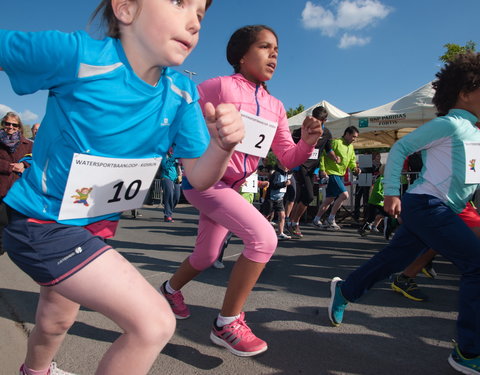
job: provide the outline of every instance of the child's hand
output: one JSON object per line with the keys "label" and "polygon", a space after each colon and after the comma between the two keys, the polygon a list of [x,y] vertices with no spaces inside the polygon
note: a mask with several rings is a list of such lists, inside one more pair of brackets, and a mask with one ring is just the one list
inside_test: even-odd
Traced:
{"label": "child's hand", "polygon": [[244,125],[240,114],[233,104],[220,104],[215,108],[212,103],[209,102],[205,104],[204,111],[205,117],[210,134],[212,138],[222,150],[229,152],[239,143],[244,139]]}
{"label": "child's hand", "polygon": [[395,218],[396,218],[400,215],[401,211],[401,201],[399,196],[385,196],[384,199],[384,210],[391,216]]}
{"label": "child's hand", "polygon": [[307,116],[304,121],[302,125],[301,134],[301,138],[308,144],[312,146],[316,144],[318,140],[323,134],[322,125],[321,121],[311,116]]}

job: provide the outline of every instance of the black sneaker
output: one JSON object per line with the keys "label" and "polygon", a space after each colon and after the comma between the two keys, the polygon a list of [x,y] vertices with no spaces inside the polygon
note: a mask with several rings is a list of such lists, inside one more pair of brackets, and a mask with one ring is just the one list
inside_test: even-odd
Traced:
{"label": "black sneaker", "polygon": [[366,237],[367,235],[367,230],[369,230],[371,229],[371,225],[367,222],[368,223],[364,223],[358,230],[358,232],[362,237]]}
{"label": "black sneaker", "polygon": [[398,275],[395,279],[391,284],[391,288],[395,291],[404,295],[405,297],[415,301],[424,301],[428,299],[428,298],[419,288],[416,283],[414,278],[410,278],[403,275]]}

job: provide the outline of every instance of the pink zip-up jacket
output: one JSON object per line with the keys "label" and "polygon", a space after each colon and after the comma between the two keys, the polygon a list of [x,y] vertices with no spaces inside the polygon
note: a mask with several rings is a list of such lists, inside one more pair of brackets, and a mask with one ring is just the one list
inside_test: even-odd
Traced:
{"label": "pink zip-up jacket", "polygon": [[[268,120],[279,123],[271,147],[275,155],[286,168],[292,169],[306,161],[315,148],[302,140],[295,144],[290,133],[285,109],[281,101],[270,95],[261,85],[257,85],[251,82],[238,73],[231,76],[218,77],[205,81],[198,86],[200,97],[199,102],[203,110],[205,103],[211,102],[215,107],[222,103],[233,103],[238,110],[242,110]],[[258,168],[259,157],[235,151],[232,156],[224,175],[221,180],[236,189]]]}

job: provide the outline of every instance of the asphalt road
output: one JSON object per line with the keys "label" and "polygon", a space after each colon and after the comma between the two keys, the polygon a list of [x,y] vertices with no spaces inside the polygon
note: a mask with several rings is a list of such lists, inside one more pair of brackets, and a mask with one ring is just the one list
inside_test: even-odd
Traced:
{"label": "asphalt road", "polygon": [[[327,374],[452,375],[457,373],[446,363],[455,333],[459,276],[454,266],[440,258],[434,264],[439,276],[434,280],[419,275],[418,283],[430,297],[429,302],[413,302],[390,290],[388,281],[380,283],[358,303],[350,305],[345,314],[345,322],[339,327],[332,327],[327,316],[330,279],[335,276],[345,277],[385,245],[385,240],[377,234],[362,239],[348,222],[340,232],[325,232],[308,225],[303,228],[304,239],[280,242],[276,253],[267,266],[245,307],[247,321],[256,334],[268,342],[268,351],[254,358],[239,358],[209,342],[209,330],[221,304],[230,271],[242,248],[240,240],[234,237],[225,254],[225,270],[209,269],[184,288],[183,294],[193,313],[189,319],[178,322],[176,334],[154,364],[150,374],[192,375],[197,374]],[[162,208],[147,206],[141,211],[143,216],[136,219],[124,215],[117,236],[110,243],[138,268],[151,284],[156,287],[169,277],[191,251],[194,244],[198,214],[191,206],[183,204],[178,207],[174,223],[164,223]],[[4,255],[0,260],[0,375],[16,375],[25,353],[27,335],[33,326],[38,287]],[[82,375],[94,374],[97,363],[108,347],[120,334],[117,326],[99,314],[82,308],[77,323],[72,327],[56,359],[61,368]]]}

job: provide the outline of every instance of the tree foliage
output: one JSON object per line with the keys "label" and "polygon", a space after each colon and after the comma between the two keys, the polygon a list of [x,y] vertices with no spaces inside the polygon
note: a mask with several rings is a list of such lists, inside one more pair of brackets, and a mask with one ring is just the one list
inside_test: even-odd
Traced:
{"label": "tree foliage", "polygon": [[445,54],[440,57],[439,59],[445,63],[447,63],[451,61],[459,54],[464,53],[470,51],[475,52],[476,48],[476,43],[472,41],[468,41],[465,46],[461,46],[457,44],[452,43],[448,43],[443,46],[447,49],[447,50]]}
{"label": "tree foliage", "polygon": [[305,109],[305,107],[301,104],[296,107],[298,108],[289,108],[287,111],[287,118],[293,117],[294,116],[304,111]]}

